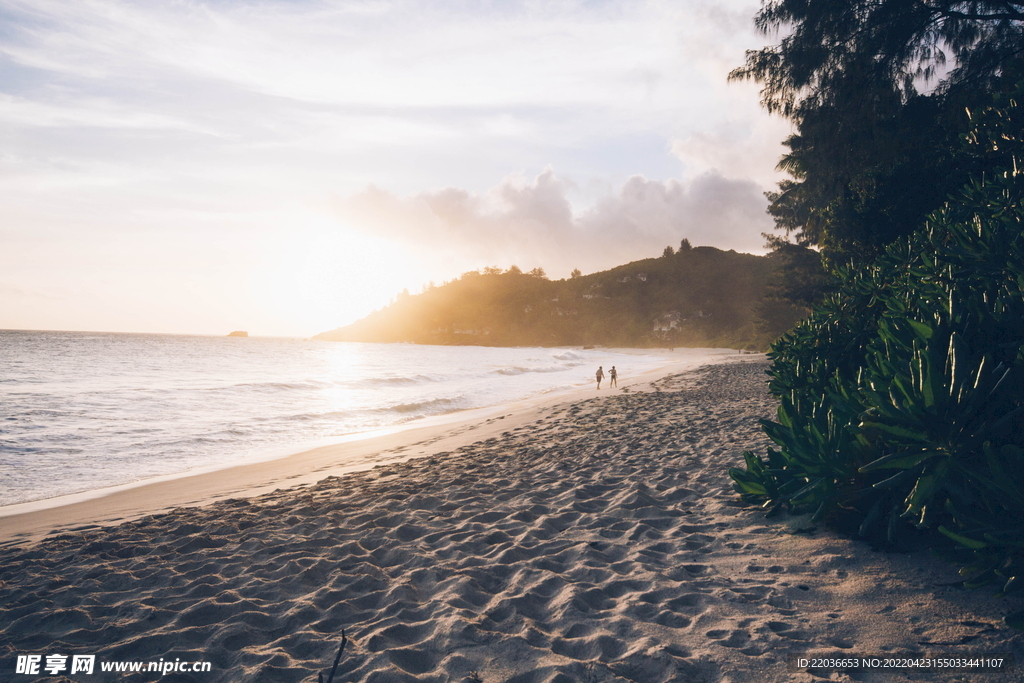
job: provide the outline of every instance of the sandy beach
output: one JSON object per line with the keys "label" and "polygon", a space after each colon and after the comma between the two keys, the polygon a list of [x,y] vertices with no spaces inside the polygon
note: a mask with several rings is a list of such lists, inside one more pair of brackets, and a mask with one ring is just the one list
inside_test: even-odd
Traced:
{"label": "sandy beach", "polygon": [[[331,668],[344,629],[349,640],[334,681],[378,683],[409,681],[480,683],[846,681],[1024,681],[1024,635],[1003,625],[1002,616],[1024,603],[956,587],[956,569],[925,553],[889,555],[798,519],[770,519],[738,502],[725,471],[747,450],[765,447],[757,419],[773,416],[775,403],[765,388],[764,356],[736,356],[691,372],[636,382],[619,391],[583,391],[514,412],[367,439],[344,448],[360,450],[363,471],[334,472],[339,452],[328,448],[267,463],[156,483],[62,507],[29,509],[0,522],[0,680],[311,682]],[[890,670],[798,671],[786,663],[792,655],[854,657],[1010,655],[1018,665],[1003,672]],[[15,674],[17,656],[96,655],[95,673]],[[208,672],[100,672],[101,662],[175,662],[209,662]],[[365,469],[384,456],[410,459]]]}

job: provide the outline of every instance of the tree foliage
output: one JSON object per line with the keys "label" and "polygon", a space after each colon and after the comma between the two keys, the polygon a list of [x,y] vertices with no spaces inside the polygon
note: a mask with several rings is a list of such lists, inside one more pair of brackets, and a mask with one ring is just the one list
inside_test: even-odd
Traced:
{"label": "tree foliage", "polygon": [[972,116],[968,152],[989,164],[985,177],[974,180],[918,231],[889,245],[872,264],[838,268],[838,291],[802,323],[772,346],[771,390],[780,398],[778,420],[762,423],[776,446],[765,457],[744,453],[746,467],[729,471],[742,497],[770,508],[812,513],[880,543],[907,548],[908,538],[924,536],[961,564],[966,586],[996,583],[1007,593],[1024,587],[1024,532],[1018,523],[1024,512],[1024,184],[1020,109],[1012,99],[1003,107],[988,108]]}
{"label": "tree foliage", "polygon": [[747,52],[745,65],[733,72],[732,78],[751,78],[763,84],[762,103],[769,111],[799,120],[808,112],[822,107],[849,106],[852,86],[871,84],[871,93],[886,97],[893,91],[906,102],[916,93],[916,83],[937,77],[947,65],[947,53],[954,58],[954,66],[944,79],[945,87],[991,88],[1008,64],[1024,56],[1024,2],[1007,0],[819,0],[767,0],[755,18],[755,24],[763,33],[787,32],[779,44]]}
{"label": "tree foliage", "polygon": [[854,260],[864,262],[879,254],[885,245],[919,228],[927,214],[941,206],[949,194],[966,183],[974,169],[955,153],[968,122],[961,109],[952,113],[939,96],[914,96],[904,103],[891,90],[884,99],[879,93],[869,111],[841,111],[833,105],[806,112],[798,126],[799,132],[785,140],[791,151],[782,158],[779,166],[794,177],[781,182],[777,192],[769,193],[769,212],[775,219],[777,227],[796,238],[797,244],[818,246],[834,265]]}
{"label": "tree foliage", "polygon": [[[782,34],[778,44],[747,52],[746,63],[731,74],[733,79],[752,79],[762,84],[762,104],[770,111],[790,118],[798,130],[785,143],[790,149],[778,166],[793,176],[768,196],[777,227],[800,244],[819,246],[832,266],[852,261],[866,262],[881,253],[883,246],[920,228],[925,218],[981,169],[962,153],[959,140],[969,127],[964,108],[978,109],[993,103],[993,97],[1014,87],[1020,76],[1024,50],[1024,2],[925,0],[768,0],[754,21],[763,32]],[[922,84],[936,85],[930,93],[917,92]]]}

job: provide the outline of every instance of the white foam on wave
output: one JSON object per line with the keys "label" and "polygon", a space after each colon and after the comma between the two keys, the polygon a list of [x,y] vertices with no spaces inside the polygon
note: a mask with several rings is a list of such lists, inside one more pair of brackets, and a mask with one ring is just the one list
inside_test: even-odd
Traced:
{"label": "white foam on wave", "polygon": [[438,398],[415,402],[392,405],[387,408],[388,410],[400,413],[406,413],[421,412],[427,414],[436,414],[442,412],[449,412],[459,409],[460,404],[462,403],[463,397],[455,398]]}
{"label": "white foam on wave", "polygon": [[542,373],[561,372],[569,369],[563,366],[545,366],[541,367],[510,367],[498,369],[494,371],[495,373],[508,376],[520,375],[526,373]]}
{"label": "white foam on wave", "polygon": [[418,374],[413,376],[402,376],[372,377],[350,381],[341,384],[341,386],[362,387],[391,386],[410,386],[430,382],[440,381],[436,378],[422,374]]}

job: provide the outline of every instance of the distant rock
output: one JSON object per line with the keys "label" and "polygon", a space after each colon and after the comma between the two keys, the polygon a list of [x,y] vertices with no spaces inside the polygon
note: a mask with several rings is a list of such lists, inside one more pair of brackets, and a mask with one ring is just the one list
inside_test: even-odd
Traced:
{"label": "distant rock", "polygon": [[226,336],[230,337],[248,337],[248,332],[246,331],[233,331]]}

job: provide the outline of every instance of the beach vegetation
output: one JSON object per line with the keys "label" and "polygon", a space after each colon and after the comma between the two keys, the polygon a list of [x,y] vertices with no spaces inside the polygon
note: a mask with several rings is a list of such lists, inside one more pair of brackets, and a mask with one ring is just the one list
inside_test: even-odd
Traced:
{"label": "beach vegetation", "polygon": [[965,586],[994,585],[1007,594],[1024,588],[1024,395],[1024,142],[1024,118],[1016,98],[1006,98],[998,105],[974,112],[964,150],[990,170],[971,181],[916,232],[890,243],[872,263],[835,268],[835,289],[810,316],[771,346],[770,390],[780,399],[777,419],[763,422],[764,431],[775,445],[763,456],[744,452],[745,466],[729,470],[736,490],[745,501],[763,506],[767,511],[807,514],[876,543],[898,549],[911,549],[924,542],[959,564]]}

